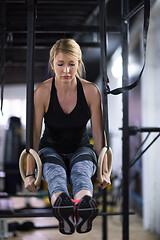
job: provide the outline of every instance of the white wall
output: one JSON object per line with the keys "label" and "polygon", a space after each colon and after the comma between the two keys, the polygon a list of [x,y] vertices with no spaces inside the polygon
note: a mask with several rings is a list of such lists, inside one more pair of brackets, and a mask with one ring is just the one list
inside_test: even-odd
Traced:
{"label": "white wall", "polygon": [[[22,84],[15,84],[13,85],[5,85],[4,90],[3,112],[3,116],[1,112],[0,113],[0,170],[3,170],[4,149],[5,145],[5,139],[6,131],[8,128],[8,120],[11,116],[15,116],[20,118],[24,129],[25,129],[26,121],[26,85]],[[25,133],[23,137],[25,138]],[[1,92],[1,87],[0,90]]]}
{"label": "white wall", "polygon": [[[13,116],[20,117],[23,124],[25,125],[26,119],[26,85],[24,84],[15,84],[11,85],[5,85],[4,87],[4,91],[3,110],[3,116],[0,112],[0,126],[7,126],[7,122],[9,117]],[[1,87],[0,90],[1,92]]]}
{"label": "white wall", "polygon": [[[148,37],[147,48],[147,63],[145,71],[143,75],[142,84],[142,126],[151,127],[160,127],[160,64],[160,0],[157,0],[156,4],[153,7],[151,14],[151,19]],[[160,151],[159,153],[160,145],[160,137],[152,146],[143,156],[143,202],[144,200],[143,209],[143,218],[144,226],[146,230],[155,231],[160,234]],[[152,133],[150,138],[151,140],[157,135]]]}

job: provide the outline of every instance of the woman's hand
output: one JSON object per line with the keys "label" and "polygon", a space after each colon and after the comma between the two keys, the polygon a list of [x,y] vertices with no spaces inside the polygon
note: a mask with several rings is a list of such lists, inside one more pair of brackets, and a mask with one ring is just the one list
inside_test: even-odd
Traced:
{"label": "woman's hand", "polygon": [[34,185],[35,179],[35,177],[31,176],[27,177],[26,176],[24,183],[24,187],[30,191],[33,192],[37,192],[40,188],[40,186],[36,186]]}
{"label": "woman's hand", "polygon": [[108,170],[108,162],[107,153],[105,153],[103,162],[102,171],[102,175],[103,181],[102,185],[101,183],[97,183],[99,184],[97,185],[103,189],[107,187],[109,185],[111,185],[110,176],[110,174]]}
{"label": "woman's hand", "polygon": [[111,185],[110,176],[109,177],[108,173],[103,173],[102,175],[103,179],[103,183],[102,184],[98,182],[98,186],[102,189],[106,188],[108,185]]}

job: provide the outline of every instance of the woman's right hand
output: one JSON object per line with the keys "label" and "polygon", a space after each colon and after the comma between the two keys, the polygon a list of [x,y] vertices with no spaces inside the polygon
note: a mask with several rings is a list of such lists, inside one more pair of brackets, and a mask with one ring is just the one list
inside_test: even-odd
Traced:
{"label": "woman's right hand", "polygon": [[35,179],[35,177],[33,176],[29,176],[25,178],[24,185],[25,188],[32,192],[37,192],[40,188],[40,186],[36,186],[34,185]]}

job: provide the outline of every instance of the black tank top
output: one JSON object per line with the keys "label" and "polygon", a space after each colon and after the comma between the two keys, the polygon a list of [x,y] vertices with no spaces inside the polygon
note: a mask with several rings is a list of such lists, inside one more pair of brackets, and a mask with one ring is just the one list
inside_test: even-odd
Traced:
{"label": "black tank top", "polygon": [[81,82],[77,77],[77,104],[70,114],[65,114],[60,105],[58,99],[57,95],[57,91],[55,87],[55,79],[53,78],[52,84],[50,101],[48,109],[44,116],[45,129],[42,137],[40,141],[40,149],[46,147],[50,147],[54,148],[57,152],[62,153],[71,153],[75,152],[77,148],[85,146],[91,147],[86,129],[86,125],[91,116],[90,110],[86,101],[86,100]]}

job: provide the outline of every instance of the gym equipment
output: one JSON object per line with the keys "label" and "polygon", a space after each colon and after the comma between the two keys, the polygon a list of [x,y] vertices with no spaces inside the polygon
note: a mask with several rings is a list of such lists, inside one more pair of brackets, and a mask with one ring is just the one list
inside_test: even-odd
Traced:
{"label": "gym equipment", "polygon": [[16,117],[12,116],[14,117],[10,117],[8,121],[9,125],[9,126],[6,132],[4,154],[4,163],[5,179],[4,177],[5,186],[4,190],[5,192],[14,194],[17,190],[17,187],[18,185],[20,190],[21,186],[21,180],[19,172],[17,171],[18,165],[18,161],[22,148],[22,129],[21,122],[20,118]]}
{"label": "gym equipment", "polygon": [[[108,177],[110,177],[112,169],[112,152],[111,148],[104,147],[101,151],[101,152],[98,159],[98,163],[97,176],[98,182],[103,183],[102,170],[103,162],[105,153],[107,153],[108,167]],[[32,149],[30,149],[29,152],[34,158],[37,164],[37,177],[34,184],[35,184],[35,186],[41,185],[40,184],[42,177],[42,164],[39,155]],[[24,161],[28,153],[27,154],[26,150],[23,150],[23,151],[20,156],[19,163],[19,168],[21,176],[24,182],[25,178],[24,165]]]}
{"label": "gym equipment", "polygon": [[[103,102],[105,118],[106,122],[105,121],[104,129],[109,136],[108,119],[108,104],[107,95],[110,94],[116,95],[122,93],[123,93],[122,100],[123,98],[123,138],[122,136],[123,142],[123,164],[122,162],[123,168],[123,187],[122,191],[123,195],[123,213],[122,211],[123,219],[123,230],[122,232],[123,240],[128,240],[129,238],[129,187],[128,179],[129,177],[129,141],[128,110],[128,91],[132,89],[137,86],[140,81],[143,72],[145,67],[146,59],[146,53],[147,35],[149,26],[150,14],[150,0],[145,0],[140,4],[130,13],[129,10],[128,1],[122,0],[121,3],[121,12],[122,22],[121,26],[122,40],[122,49],[123,69],[122,84],[122,88],[115,89],[111,91],[108,84],[109,80],[107,74],[107,62],[106,49],[107,51],[106,42],[106,28],[105,24],[106,22],[105,9],[105,5],[103,0],[99,0],[100,24],[100,35],[101,57],[101,69],[103,81],[103,91],[104,93]],[[131,84],[127,86],[129,77],[128,76],[128,43],[129,35],[128,37],[129,29],[129,22],[130,18],[136,14],[144,5],[144,16],[143,35],[144,57],[144,63],[141,71],[137,79]],[[105,240],[107,239],[107,227],[106,229],[107,222],[106,215],[103,218],[103,235],[102,239]],[[104,189],[103,194],[103,212],[106,208],[106,193]],[[107,144],[109,144],[107,138]]]}
{"label": "gym equipment", "polygon": [[[29,153],[33,156],[36,162],[37,166],[37,177],[34,184],[36,186],[40,185],[42,177],[42,163],[39,156],[36,151],[32,150],[34,149],[29,149]],[[26,158],[28,153],[26,152],[26,148],[25,151],[24,149],[20,156],[19,163],[19,168],[21,176],[24,182],[25,178],[24,165],[24,161]]]}
{"label": "gym equipment", "polygon": [[[128,160],[129,146],[128,141],[129,143],[128,124],[128,97],[127,92],[124,92],[123,97],[123,207],[124,205],[123,210],[120,214],[124,215],[123,216],[123,240],[128,240],[129,238],[129,227],[128,214],[129,216],[128,205],[128,192],[129,194],[128,187],[128,175],[129,167]],[[146,44],[146,39],[148,28],[149,21],[150,5],[150,0],[146,0],[142,1],[142,5],[132,11],[131,15],[128,10],[128,3],[126,0],[122,0],[122,26],[121,24],[122,28],[121,30],[123,38],[122,39],[122,44],[123,72],[123,85],[125,85],[128,81],[128,21],[144,4],[144,54],[146,54],[145,48]],[[105,16],[103,15],[104,11],[105,8],[103,4],[104,0],[100,0],[98,1],[102,4],[100,8],[100,17],[103,16],[100,22],[100,26],[104,26],[104,22],[106,22]],[[30,49],[31,49],[30,56],[30,63],[28,60],[28,65],[29,67],[29,63],[31,68],[30,68],[29,72],[33,74],[33,48],[34,44],[31,40]],[[106,28],[101,27],[101,31],[102,35],[101,34],[100,39],[105,41],[106,40]],[[104,220],[103,225],[103,240],[107,239],[106,231],[107,231],[106,225]],[[106,46],[102,44],[101,49],[104,53],[106,50]],[[105,94],[110,91],[107,84],[105,85],[107,85],[105,89]],[[104,212],[103,217],[104,217],[110,214]],[[107,65],[108,64],[104,64],[102,69],[105,69]],[[104,199],[104,204],[103,204],[106,210],[106,202]],[[30,4],[32,7],[31,11],[34,7],[30,1]],[[33,30],[33,26],[32,23],[30,29]],[[105,191],[103,191],[103,196],[105,196]],[[31,96],[32,98],[32,91],[30,91]],[[31,124],[34,121],[30,121]],[[33,13],[33,11],[29,12]],[[29,149],[27,149],[28,153]],[[105,37],[103,40],[104,35]],[[105,218],[102,219],[105,220]],[[28,48],[29,50],[29,45]],[[104,74],[106,73],[105,71]]]}
{"label": "gym equipment", "polygon": [[97,178],[98,182],[102,184],[103,183],[102,170],[103,162],[105,154],[107,154],[108,166],[108,174],[107,172],[108,178],[110,178],[112,169],[112,151],[110,147],[109,148],[107,147],[103,147],[103,148],[100,153],[98,160]]}
{"label": "gym equipment", "polygon": [[[20,224],[16,223],[8,224],[8,221],[6,220],[13,218],[26,218],[45,217],[53,217],[53,212],[51,208],[43,209],[35,208],[27,209],[29,208],[16,210],[13,208],[13,204],[11,198],[8,198],[3,192],[3,197],[5,198],[0,198],[0,239],[3,240],[9,237],[10,235],[9,228],[10,230],[10,231],[21,230],[26,230],[48,228],[58,228],[58,225],[37,227],[31,222],[29,222],[23,223],[20,227]],[[122,215],[122,212],[102,212],[98,213],[98,216],[113,216]],[[135,214],[134,212],[130,212],[127,214],[131,214],[131,215]]]}
{"label": "gym equipment", "polygon": [[35,7],[36,1],[34,1],[28,0],[28,14],[27,18],[28,22],[27,23],[27,78],[27,106],[26,133],[26,150],[23,151],[20,157],[19,162],[19,167],[21,175],[23,180],[25,179],[25,176],[23,168],[23,163],[24,159],[27,155],[27,153],[31,153],[33,156],[37,164],[38,170],[37,176],[38,176],[37,180],[35,181],[35,185],[36,185],[40,184],[41,180],[42,170],[42,165],[40,159],[38,155],[33,149],[33,118],[34,98],[34,54],[35,40],[34,42],[35,34]]}
{"label": "gym equipment", "polygon": [[[12,234],[13,236],[12,232],[17,231],[15,230],[28,231],[34,229],[54,228],[58,228],[58,225],[44,226],[36,227],[32,222],[28,221],[20,225],[19,223],[8,223],[8,219],[15,218],[23,218],[42,217],[53,217],[52,209],[25,209],[15,210],[13,207],[13,203],[11,198],[8,198],[3,192],[3,195],[0,194],[0,238],[2,240],[9,238]],[[2,195],[3,197],[2,199],[1,197]]]}

